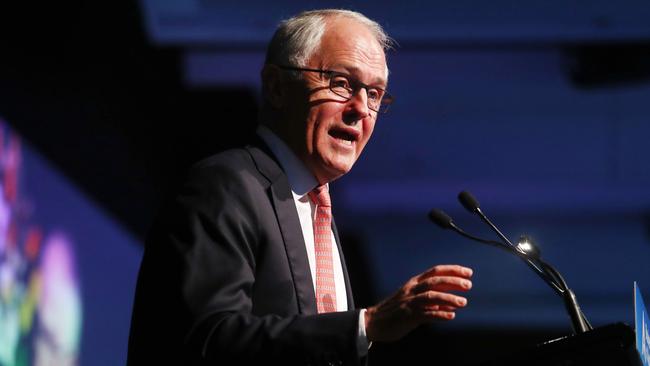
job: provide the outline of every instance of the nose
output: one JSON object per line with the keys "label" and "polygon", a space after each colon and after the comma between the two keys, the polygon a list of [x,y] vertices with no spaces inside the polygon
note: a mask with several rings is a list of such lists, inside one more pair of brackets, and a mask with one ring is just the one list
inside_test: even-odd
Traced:
{"label": "nose", "polygon": [[359,88],[351,97],[348,102],[348,106],[346,109],[346,111],[350,121],[356,121],[360,120],[369,116],[370,112],[368,105],[368,99],[367,92],[365,88]]}

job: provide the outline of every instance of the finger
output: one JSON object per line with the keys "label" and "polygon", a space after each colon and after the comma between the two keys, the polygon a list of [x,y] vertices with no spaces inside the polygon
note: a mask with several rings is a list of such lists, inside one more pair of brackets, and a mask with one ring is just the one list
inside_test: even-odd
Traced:
{"label": "finger", "polygon": [[412,293],[417,294],[425,291],[432,290],[444,292],[453,291],[469,291],[472,287],[472,282],[468,279],[451,276],[435,276],[423,279],[412,288]]}
{"label": "finger", "polygon": [[452,320],[454,319],[456,314],[452,311],[447,311],[437,310],[435,311],[430,311],[423,314],[423,315],[426,319],[435,320]]}
{"label": "finger", "polygon": [[473,275],[473,270],[470,268],[458,265],[436,265],[419,275],[418,278],[420,280],[430,277],[437,276],[455,276],[469,279]]}
{"label": "finger", "polygon": [[424,309],[425,311],[423,312],[437,311],[437,310],[449,312],[454,312],[459,309],[458,308],[457,306],[433,305],[431,306],[429,306]]}
{"label": "finger", "polygon": [[440,306],[463,307],[467,305],[467,299],[461,296],[456,295],[449,293],[440,292],[434,291],[427,291],[413,297],[410,301],[413,307],[418,308],[422,310],[430,307],[436,305]]}
{"label": "finger", "polygon": [[437,310],[443,311],[450,312],[454,312],[459,308],[455,306],[439,306],[439,309]]}

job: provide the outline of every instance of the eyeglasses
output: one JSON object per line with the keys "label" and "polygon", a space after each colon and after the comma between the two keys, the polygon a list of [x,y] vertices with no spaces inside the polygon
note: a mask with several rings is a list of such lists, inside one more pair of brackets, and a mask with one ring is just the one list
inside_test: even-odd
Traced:
{"label": "eyeglasses", "polygon": [[277,66],[282,69],[296,71],[317,72],[326,75],[329,80],[329,89],[335,94],[343,98],[347,101],[351,99],[360,89],[365,89],[367,93],[367,104],[368,108],[378,113],[387,113],[389,106],[394,102],[394,97],[382,88],[366,85],[350,75],[336,71],[320,69],[301,68],[290,66]]}

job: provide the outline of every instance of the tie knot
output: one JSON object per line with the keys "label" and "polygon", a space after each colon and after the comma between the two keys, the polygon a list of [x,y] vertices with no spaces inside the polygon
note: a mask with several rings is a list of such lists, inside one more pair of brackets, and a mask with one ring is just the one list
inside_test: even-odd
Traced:
{"label": "tie knot", "polygon": [[331,206],[331,202],[328,187],[329,186],[323,185],[318,186],[310,192],[309,191],[309,196],[314,203],[320,206],[329,207]]}

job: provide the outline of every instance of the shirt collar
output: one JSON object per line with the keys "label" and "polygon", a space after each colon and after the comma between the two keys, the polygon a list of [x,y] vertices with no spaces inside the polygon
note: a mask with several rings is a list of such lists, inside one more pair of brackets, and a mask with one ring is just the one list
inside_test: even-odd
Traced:
{"label": "shirt collar", "polygon": [[287,176],[290,187],[294,194],[303,197],[317,186],[318,182],[314,176],[307,168],[304,164],[289,147],[286,143],[267,127],[263,125],[259,125],[256,132],[269,147],[278,160],[280,164]]}

